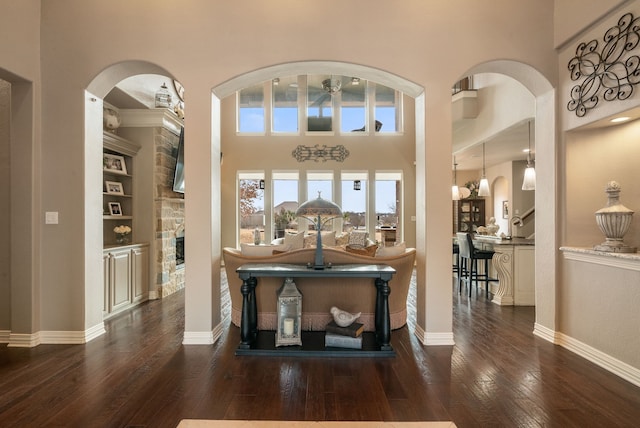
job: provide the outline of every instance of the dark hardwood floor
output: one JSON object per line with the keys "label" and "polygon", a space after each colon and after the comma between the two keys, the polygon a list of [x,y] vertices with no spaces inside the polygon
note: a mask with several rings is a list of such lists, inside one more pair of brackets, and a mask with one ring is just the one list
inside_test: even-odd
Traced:
{"label": "dark hardwood floor", "polygon": [[106,323],[107,333],[85,345],[43,345],[29,349],[0,347],[0,427],[115,427],[128,426],[175,427],[182,418],[297,420],[373,420],[406,421],[452,420],[460,427],[486,426],[497,427],[637,427],[640,423],[640,389],[568,351],[533,336],[534,309],[526,307],[498,307],[482,297],[453,296],[455,346],[421,347],[410,326],[392,332],[392,343],[398,356],[390,359],[313,359],[234,357],[234,350],[239,341],[239,329],[230,325],[215,346],[183,346],[184,296],[181,292],[163,300],[149,302]]}

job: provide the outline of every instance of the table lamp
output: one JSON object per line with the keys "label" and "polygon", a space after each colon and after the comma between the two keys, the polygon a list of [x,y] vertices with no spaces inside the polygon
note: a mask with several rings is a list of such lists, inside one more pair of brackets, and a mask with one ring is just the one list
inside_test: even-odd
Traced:
{"label": "table lamp", "polygon": [[315,259],[313,268],[317,270],[321,270],[325,268],[323,259],[321,233],[322,227],[329,221],[342,215],[342,212],[339,206],[332,202],[321,198],[321,192],[318,192],[318,198],[310,200],[300,205],[296,212],[296,216],[305,218],[314,224],[317,233]]}

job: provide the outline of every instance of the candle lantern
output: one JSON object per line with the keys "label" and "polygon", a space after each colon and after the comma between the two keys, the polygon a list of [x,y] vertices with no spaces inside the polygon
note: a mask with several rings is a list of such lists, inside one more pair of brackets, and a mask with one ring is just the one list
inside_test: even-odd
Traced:
{"label": "candle lantern", "polygon": [[296,286],[292,278],[286,278],[283,284],[277,292],[277,319],[276,346],[302,345],[301,334],[302,295]]}

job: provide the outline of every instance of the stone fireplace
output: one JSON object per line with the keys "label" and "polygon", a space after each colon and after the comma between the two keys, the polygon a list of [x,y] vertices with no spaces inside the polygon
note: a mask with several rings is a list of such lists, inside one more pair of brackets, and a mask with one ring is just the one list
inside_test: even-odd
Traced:
{"label": "stone fireplace", "polygon": [[[163,127],[157,127],[154,134],[155,146],[155,180],[156,185],[155,206],[156,232],[155,246],[156,280],[157,297],[162,298],[184,288],[185,267],[184,258],[184,200],[182,194],[173,192],[173,177],[178,146],[179,136]],[[182,256],[182,260],[178,259]]]}

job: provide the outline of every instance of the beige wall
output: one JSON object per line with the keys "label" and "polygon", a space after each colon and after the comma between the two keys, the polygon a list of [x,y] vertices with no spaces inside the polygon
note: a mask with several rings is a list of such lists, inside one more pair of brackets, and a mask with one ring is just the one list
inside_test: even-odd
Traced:
{"label": "beige wall", "polygon": [[[0,188],[0,199],[4,201],[9,201],[11,196],[10,163],[10,91],[11,87],[8,82],[0,80],[0,183],[4,183]],[[3,331],[9,332],[11,326],[11,258],[10,249],[11,241],[8,239],[3,239],[0,243],[0,337]],[[10,204],[4,203],[0,208],[0,236],[11,237],[11,219]]]}
{"label": "beige wall", "polygon": [[[418,318],[424,330],[435,337],[451,335],[450,255],[441,249],[450,247],[450,225],[451,141],[450,86],[475,66],[489,72],[495,60],[509,59],[504,72],[523,77],[531,88],[539,90],[556,82],[557,64],[553,44],[553,4],[551,0],[493,0],[489,3],[463,0],[428,4],[417,0],[403,2],[401,6],[384,1],[357,0],[346,2],[331,0],[324,6],[342,11],[333,17],[330,28],[305,4],[279,0],[246,3],[210,2],[167,3],[150,7],[147,2],[59,0],[42,2],[41,50],[37,50],[38,32],[29,26],[40,14],[30,14],[26,23],[17,24],[26,10],[40,4],[36,0],[26,3],[4,1],[3,8],[10,11],[8,22],[16,31],[9,41],[0,42],[0,59],[39,77],[29,59],[41,57],[44,120],[35,124],[46,138],[39,153],[43,161],[37,177],[41,187],[33,196],[43,210],[60,212],[60,224],[38,233],[39,250],[46,255],[36,273],[43,278],[40,330],[61,331],[83,331],[99,321],[94,310],[85,312],[84,303],[98,304],[86,296],[101,293],[101,279],[91,273],[100,271],[99,247],[92,240],[100,223],[87,190],[99,182],[97,140],[91,133],[98,123],[85,116],[85,89],[102,98],[116,82],[131,74],[153,71],[177,77],[186,88],[186,128],[189,134],[186,208],[188,269],[186,301],[186,331],[209,332],[218,324],[215,286],[220,258],[220,207],[227,202],[221,189],[219,171],[220,131],[217,101],[211,99],[211,89],[246,73],[276,64],[301,63],[319,58],[336,63],[362,64],[375,73],[394,75],[425,89],[416,95],[416,245],[418,249],[419,291]],[[174,31],[159,23],[184,22]],[[84,237],[83,245],[69,237]],[[355,22],[352,16],[364,16]]]}
{"label": "beige wall", "polygon": [[[560,156],[558,193],[559,197],[558,224],[561,240],[560,245],[591,248],[605,240],[596,224],[594,212],[606,205],[607,199],[604,190],[608,181],[616,180],[622,185],[621,202],[634,211],[640,210],[640,191],[638,187],[637,160],[640,154],[637,142],[640,137],[640,123],[635,122],[603,128],[593,129],[600,120],[639,106],[640,96],[637,86],[628,100],[609,102],[601,97],[596,107],[580,117],[566,108],[571,88],[577,83],[569,79],[567,64],[574,55],[578,43],[599,40],[597,51],[602,50],[602,38],[605,32],[616,24],[624,13],[631,12],[636,17],[640,15],[640,3],[636,1],[602,19],[587,32],[581,33],[559,53],[559,92],[561,141],[559,147]],[[640,321],[637,308],[640,303],[640,294],[638,272],[626,267],[607,266],[607,259],[594,257],[586,261],[569,260],[562,258],[559,268],[557,332],[572,341],[576,347],[605,367],[612,367],[628,379],[640,384],[640,340],[636,331]],[[640,246],[640,219],[636,214],[624,241],[631,245]],[[608,7],[619,2],[599,2],[597,6]],[[579,13],[594,11],[590,8]],[[573,2],[576,8],[582,7]]]}

